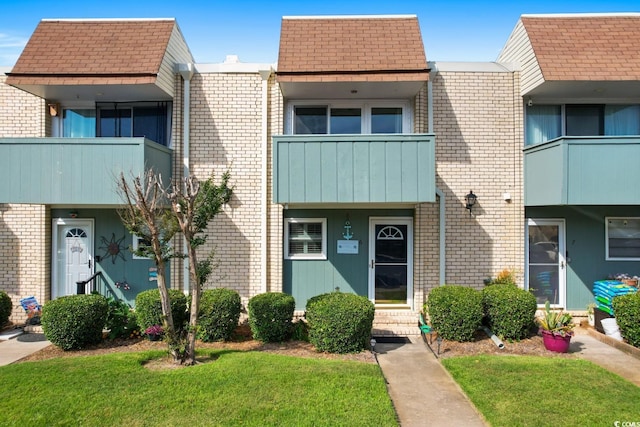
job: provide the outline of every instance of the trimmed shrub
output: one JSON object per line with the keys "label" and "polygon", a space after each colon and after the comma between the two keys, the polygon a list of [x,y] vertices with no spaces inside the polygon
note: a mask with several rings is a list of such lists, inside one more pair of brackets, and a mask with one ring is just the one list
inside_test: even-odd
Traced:
{"label": "trimmed shrub", "polygon": [[350,353],[359,352],[368,347],[375,311],[375,305],[366,297],[348,293],[334,292],[308,300],[306,316],[309,328],[309,342],[313,344],[317,350],[333,353]]}
{"label": "trimmed shrub", "polygon": [[515,286],[511,284],[497,284],[483,289],[482,296],[484,313],[487,320],[488,326],[492,332],[503,339],[513,339],[517,340],[527,337],[531,327],[534,322],[537,305],[535,296],[531,293]]}
{"label": "trimmed shrub", "polygon": [[616,321],[622,335],[627,341],[627,342],[635,347],[640,347],[640,292],[614,297],[612,303],[615,314]]}
{"label": "trimmed shrub", "polygon": [[0,291],[0,327],[7,323],[11,314],[13,306],[11,299],[4,291]]}
{"label": "trimmed shrub", "polygon": [[230,339],[234,330],[238,325],[241,309],[242,308],[240,295],[234,290],[221,288],[202,291],[200,302],[200,311],[198,319],[198,338],[205,342],[220,341],[225,341]]}
{"label": "trimmed shrub", "polygon": [[48,302],[43,306],[41,322],[45,337],[55,345],[64,350],[81,349],[91,345],[100,343],[103,338],[103,327],[107,318],[108,306],[107,299],[100,295],[94,294],[90,295],[75,295],[65,296]]}
{"label": "trimmed shrub", "polygon": [[483,316],[482,293],[472,288],[456,285],[445,285],[431,290],[424,308],[429,315],[432,326],[443,339],[452,340],[462,342],[473,340],[475,331],[481,326]]}
{"label": "trimmed shrub", "polygon": [[[158,289],[153,289],[141,292],[137,295],[135,300],[136,306],[136,317],[138,325],[141,331],[145,330],[149,327],[155,325],[163,325],[162,306],[160,297],[160,293]],[[187,299],[185,295],[182,291],[175,289],[168,289],[172,315],[176,331],[180,331],[185,327],[188,320],[187,305]]]}
{"label": "trimmed shrub", "polygon": [[295,299],[290,295],[284,293],[274,292],[259,294],[251,298],[248,303],[249,323],[254,339],[264,342],[281,342],[287,339],[291,332],[291,328],[295,304]]}

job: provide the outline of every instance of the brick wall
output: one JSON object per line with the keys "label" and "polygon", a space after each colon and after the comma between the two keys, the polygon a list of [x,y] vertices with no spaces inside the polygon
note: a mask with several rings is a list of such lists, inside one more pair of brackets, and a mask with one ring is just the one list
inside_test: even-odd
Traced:
{"label": "brick wall", "polygon": [[[482,288],[484,278],[495,275],[503,269],[514,269],[522,285],[524,258],[522,171],[522,121],[518,74],[510,72],[452,72],[440,71],[433,80],[434,111],[434,131],[436,135],[437,187],[443,191],[446,199],[446,283]],[[471,190],[479,197],[471,218],[465,207],[464,196]],[[512,194],[510,203],[503,200],[504,192]],[[428,233],[436,232],[438,228],[430,227]],[[438,262],[435,257],[430,261]]]}
{"label": "brick wall", "polygon": [[45,136],[46,121],[45,118],[45,101],[33,95],[5,84],[6,76],[0,74],[0,137],[41,137]]}
{"label": "brick wall", "polygon": [[[23,322],[26,318],[19,302],[22,297],[34,295],[41,304],[50,298],[50,234],[48,230],[50,226],[49,210],[43,205],[0,204],[0,289],[8,293],[13,303],[13,312],[10,320],[17,324]],[[6,77],[0,74],[0,138],[9,137],[44,137],[49,126],[45,113],[45,101],[37,97],[5,84]]]}
{"label": "brick wall", "polygon": [[232,200],[212,222],[208,231],[209,239],[200,252],[201,257],[214,250],[218,267],[211,277],[207,287],[225,287],[237,289],[246,304],[249,297],[258,293],[261,287],[260,263],[261,251],[261,157],[262,78],[259,73],[198,73],[191,80],[191,142],[190,149],[191,173],[201,179],[206,179],[213,173],[218,180],[225,171],[230,171],[234,192]]}
{"label": "brick wall", "polygon": [[41,304],[50,299],[50,251],[51,243],[48,230],[51,224],[49,211],[44,205],[11,205],[5,204],[0,206],[0,290],[4,291],[11,297],[13,304],[13,313],[10,320],[16,323],[24,322],[26,317],[19,301],[23,297],[34,295]]}

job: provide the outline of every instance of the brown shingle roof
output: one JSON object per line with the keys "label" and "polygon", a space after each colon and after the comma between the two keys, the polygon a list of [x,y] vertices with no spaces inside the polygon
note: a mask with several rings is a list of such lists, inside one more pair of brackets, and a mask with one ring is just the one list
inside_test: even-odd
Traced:
{"label": "brown shingle roof", "polygon": [[597,15],[579,16],[572,17],[553,16],[543,17],[524,16],[520,19],[524,25],[545,80],[577,81],[584,80],[600,81],[615,80],[640,80],[640,16],[610,15]]}
{"label": "brown shingle roof", "polygon": [[63,84],[76,84],[94,81],[96,77],[116,78],[118,81],[143,78],[147,80],[158,73],[173,29],[175,24],[175,20],[43,20],[38,25],[8,77],[7,84],[27,83],[33,81]]}
{"label": "brown shingle roof", "polygon": [[283,81],[334,81],[357,80],[426,80],[428,76],[426,58],[417,17],[390,17],[342,17],[284,18],[282,22],[278,63],[278,80]]}

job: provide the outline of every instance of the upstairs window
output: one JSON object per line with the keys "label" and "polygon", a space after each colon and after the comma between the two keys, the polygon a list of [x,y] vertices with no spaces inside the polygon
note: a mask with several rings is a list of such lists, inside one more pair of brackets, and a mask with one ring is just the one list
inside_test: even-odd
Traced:
{"label": "upstairs window", "polygon": [[410,133],[412,120],[408,103],[381,103],[394,105],[370,105],[366,103],[351,103],[337,105],[293,105],[291,112],[291,125],[288,125],[289,133],[302,135],[307,134],[361,134]]}
{"label": "upstairs window", "polygon": [[526,108],[525,145],[530,145],[545,142],[563,136],[635,136],[640,135],[640,105],[628,105],[574,104],[566,105],[534,105]]}
{"label": "upstairs window", "polygon": [[171,103],[165,102],[141,102],[137,103],[97,103],[94,108],[64,108],[61,119],[56,118],[53,124],[53,136],[69,138],[120,137],[144,137],[165,146],[169,145],[171,121]]}

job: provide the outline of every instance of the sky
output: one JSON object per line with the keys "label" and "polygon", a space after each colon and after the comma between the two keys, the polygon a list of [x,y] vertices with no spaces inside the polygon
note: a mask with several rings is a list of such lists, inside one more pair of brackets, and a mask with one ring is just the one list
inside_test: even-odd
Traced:
{"label": "sky", "polygon": [[495,61],[521,14],[561,13],[640,12],[640,1],[598,0],[565,1],[561,0],[475,0],[423,0],[403,1],[351,0],[295,1],[203,0],[177,1],[117,0],[103,1],[81,0],[0,0],[0,67],[12,67],[40,19],[71,18],[175,18],[197,63],[221,63],[227,55],[237,55],[242,62],[273,63],[277,61],[280,28],[282,16],[315,15],[369,15],[414,14],[419,20],[428,61]]}

